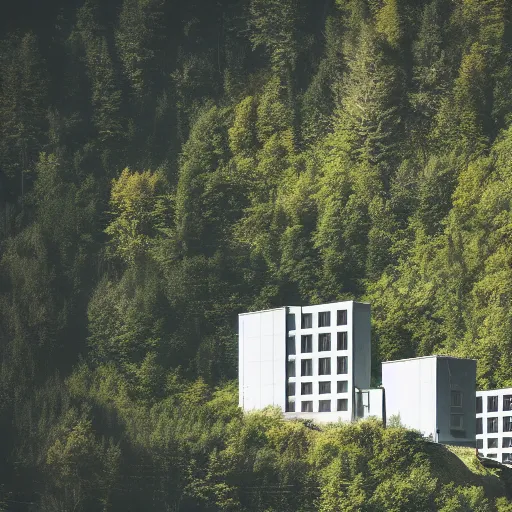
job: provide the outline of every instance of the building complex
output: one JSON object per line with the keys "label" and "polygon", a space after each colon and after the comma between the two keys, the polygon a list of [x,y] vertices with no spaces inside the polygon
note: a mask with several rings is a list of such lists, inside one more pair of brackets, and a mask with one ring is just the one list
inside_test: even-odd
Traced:
{"label": "building complex", "polygon": [[382,363],[382,386],[370,389],[371,356],[370,304],[351,301],[302,307],[290,306],[239,315],[239,406],[248,411],[271,406],[280,407],[288,418],[304,418],[320,422],[349,421],[370,416],[380,417],[385,422],[394,416],[405,426],[419,431],[425,436],[442,443],[475,446],[486,457],[495,458],[504,463],[512,463],[512,388],[492,391],[476,392],[476,360],[444,356],[428,356]]}
{"label": "building complex", "polygon": [[484,457],[497,459],[500,462],[507,464],[512,464],[512,388],[492,390],[476,392],[476,445],[478,450]]}

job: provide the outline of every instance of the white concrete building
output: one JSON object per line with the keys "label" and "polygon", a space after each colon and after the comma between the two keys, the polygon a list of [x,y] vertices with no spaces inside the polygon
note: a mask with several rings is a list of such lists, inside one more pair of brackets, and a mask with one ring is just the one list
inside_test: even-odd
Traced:
{"label": "white concrete building", "polygon": [[286,416],[307,418],[322,422],[342,420],[349,421],[357,417],[382,416],[383,390],[369,390],[371,366],[370,305],[351,301],[302,307],[293,306],[239,315],[239,405],[245,410],[260,409],[270,405],[281,407]]}
{"label": "white concrete building", "polygon": [[441,443],[474,446],[475,440],[475,407],[476,379],[476,361],[446,356],[429,356],[382,363],[382,385],[385,390],[386,419],[388,423],[391,416],[399,416],[401,422],[404,426],[420,431],[423,435]]}
{"label": "white concrete building", "polygon": [[507,464],[512,464],[512,388],[501,389],[476,392],[476,441],[478,451],[485,457],[497,459],[497,461]]}

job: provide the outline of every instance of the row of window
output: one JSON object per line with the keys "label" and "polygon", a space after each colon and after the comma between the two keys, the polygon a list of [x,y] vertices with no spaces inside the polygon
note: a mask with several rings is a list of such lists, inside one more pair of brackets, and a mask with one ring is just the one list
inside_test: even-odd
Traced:
{"label": "row of window", "polygon": [[[318,375],[331,375],[331,357],[326,358],[318,358]],[[301,365],[301,376],[313,376],[313,359],[303,359],[300,361]],[[348,374],[348,356],[339,356],[337,359],[337,374]],[[287,362],[287,377],[296,377],[295,361],[293,360]]]}
{"label": "row of window", "polygon": [[[502,456],[502,463],[507,464],[512,464],[512,453],[503,453]],[[497,454],[495,453],[490,453],[485,456],[488,458],[498,459],[497,458]]]}
{"label": "row of window", "polygon": [[[497,449],[499,442],[499,438],[487,438],[487,449]],[[512,448],[512,437],[502,437],[502,448]],[[477,449],[483,449],[483,439],[480,438],[476,440]]]}
{"label": "row of window", "polygon": [[[498,417],[491,417],[487,419],[487,428],[486,433],[498,433]],[[503,417],[503,432],[512,432],[512,417]],[[483,434],[483,423],[482,418],[476,418],[476,434]]]}
{"label": "row of window", "polygon": [[[318,383],[318,394],[326,394],[331,393],[331,381],[323,381]],[[300,395],[308,395],[313,394],[313,382],[302,382],[300,388]],[[348,393],[348,381],[337,381],[337,393]],[[287,384],[287,396],[294,396],[296,393],[296,385],[293,381]]]}
{"label": "row of window", "polygon": [[[497,412],[499,403],[499,396],[487,396],[487,412]],[[512,411],[512,395],[503,395],[503,411]],[[478,414],[483,412],[483,401],[481,396],[476,398],[476,413]]]}
{"label": "row of window", "polygon": [[[322,333],[318,335],[318,350],[319,352],[331,350],[331,333]],[[301,353],[313,353],[313,339],[312,335],[301,335]],[[337,350],[347,350],[348,344],[348,333],[345,331],[337,333]],[[287,354],[292,355],[296,354],[295,341],[294,335],[287,338]]]}
{"label": "row of window", "polygon": [[[331,408],[332,402],[331,400],[318,400],[318,412],[331,412]],[[309,400],[304,400],[300,402],[300,412],[313,412],[313,401]],[[337,412],[338,411],[348,411],[348,399],[338,399],[335,402]],[[294,401],[287,401],[287,412],[296,412],[296,405]]]}
{"label": "row of window", "polygon": [[[331,314],[330,310],[325,312],[318,312],[318,327],[331,327]],[[313,313],[302,313],[301,324],[302,329],[313,328]],[[337,310],[337,326],[347,325],[347,310]]]}

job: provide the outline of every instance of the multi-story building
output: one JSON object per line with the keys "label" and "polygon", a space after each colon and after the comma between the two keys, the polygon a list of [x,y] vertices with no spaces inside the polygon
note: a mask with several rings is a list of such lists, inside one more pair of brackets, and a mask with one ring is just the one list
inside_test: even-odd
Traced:
{"label": "multi-story building", "polygon": [[280,406],[287,417],[311,418],[322,423],[340,420],[349,421],[357,417],[365,417],[371,415],[381,416],[383,407],[383,390],[369,390],[371,366],[370,311],[369,304],[347,301],[343,302],[302,307],[285,307],[239,315],[239,403],[244,410],[260,409],[270,405]]}
{"label": "multi-story building", "polygon": [[512,388],[501,389],[476,392],[476,437],[477,449],[483,456],[496,459],[500,462],[507,464],[512,464]]}
{"label": "multi-story building", "polygon": [[423,435],[441,443],[474,446],[475,440],[475,414],[476,360],[434,355],[410,359],[382,362],[382,383],[386,396],[386,415],[388,423],[391,416],[399,417],[401,424],[409,428],[419,430]]}

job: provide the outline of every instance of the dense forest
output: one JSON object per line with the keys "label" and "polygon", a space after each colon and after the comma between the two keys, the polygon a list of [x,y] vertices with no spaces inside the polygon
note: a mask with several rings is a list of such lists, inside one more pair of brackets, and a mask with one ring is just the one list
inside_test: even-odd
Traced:
{"label": "dense forest", "polygon": [[374,383],[379,384],[379,361],[436,353],[478,358],[478,384],[482,389],[512,385],[512,3],[505,0],[213,0],[17,0],[0,8],[0,510],[13,511],[390,511],[510,511],[512,505],[474,485],[435,472],[425,440],[397,426],[385,429],[372,421],[320,429],[306,422],[283,422],[277,410],[242,415],[237,406],[237,313],[260,308],[353,299],[372,302]]}

